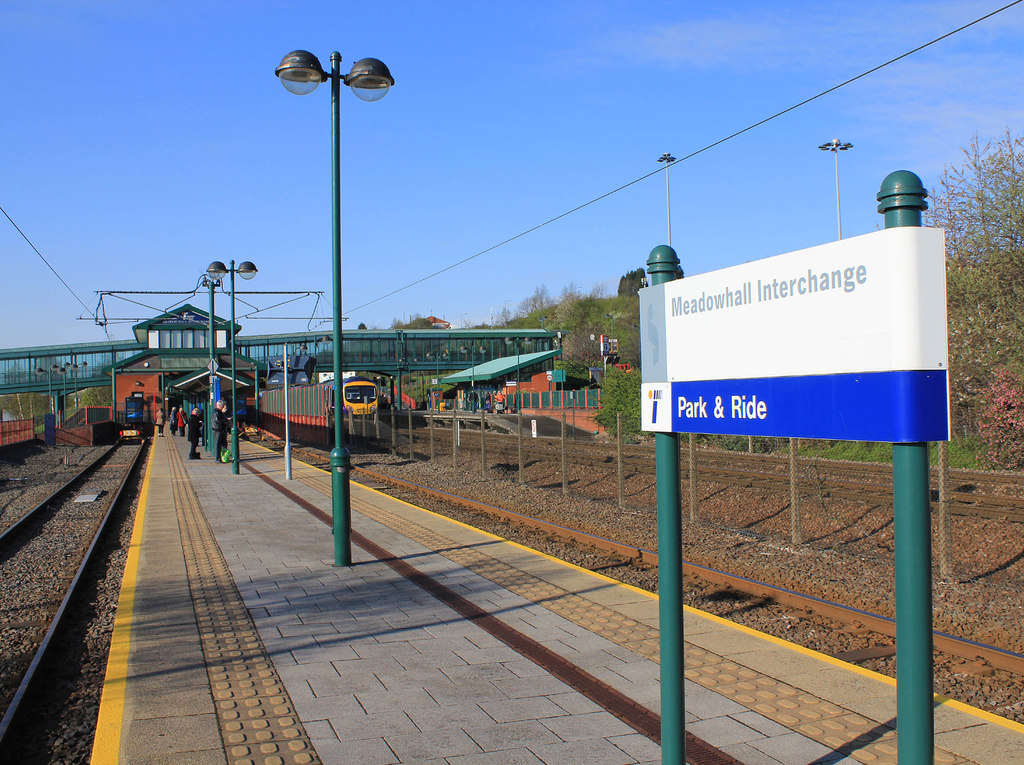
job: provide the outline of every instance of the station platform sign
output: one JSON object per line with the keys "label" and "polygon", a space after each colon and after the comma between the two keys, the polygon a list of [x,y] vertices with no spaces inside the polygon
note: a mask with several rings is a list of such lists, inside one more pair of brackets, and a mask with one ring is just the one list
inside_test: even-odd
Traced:
{"label": "station platform sign", "polygon": [[645,431],[703,433],[896,442],[947,440],[949,436],[945,268],[942,230],[902,226],[641,289],[640,294],[642,370],[642,421]]}

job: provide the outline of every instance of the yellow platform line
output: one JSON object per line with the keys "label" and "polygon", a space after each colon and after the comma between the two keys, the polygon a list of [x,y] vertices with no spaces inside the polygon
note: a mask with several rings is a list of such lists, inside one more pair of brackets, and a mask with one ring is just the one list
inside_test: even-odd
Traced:
{"label": "yellow platform line", "polygon": [[156,453],[155,446],[151,447],[126,561],[113,629],[91,758],[92,765],[116,765],[119,761],[128,667],[142,537],[153,465]]}

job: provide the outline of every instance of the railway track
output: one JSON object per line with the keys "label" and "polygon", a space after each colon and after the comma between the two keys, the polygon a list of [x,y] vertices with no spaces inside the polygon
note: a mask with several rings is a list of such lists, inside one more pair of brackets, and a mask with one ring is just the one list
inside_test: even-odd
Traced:
{"label": "railway track", "polygon": [[[895,678],[892,584],[891,514],[878,505],[866,512],[837,501],[834,514],[814,527],[819,535],[832,526],[852,532],[832,538],[835,544],[791,545],[755,519],[775,518],[779,506],[771,496],[741,494],[735,489],[714,488],[700,500],[711,503],[706,519],[693,526],[684,540],[686,560],[705,566],[687,565],[687,604],[752,628]],[[437,452],[432,462],[418,449],[414,461],[400,442],[396,457],[360,450],[356,443],[352,465],[370,469],[364,480],[405,500],[637,586],[656,591],[656,540],[652,503],[653,482],[641,480],[642,507],[616,507],[614,481],[605,470],[570,467],[571,494],[555,498],[561,481],[551,465],[526,465],[525,485],[518,484],[514,462],[499,464],[488,449],[488,477],[480,474],[479,451],[460,449],[458,467],[452,470],[450,456]],[[1020,544],[1013,524],[964,517],[958,521],[957,580],[936,580],[933,609],[936,628],[935,691],[1019,722],[1024,722],[1023,640],[1017,627],[1024,609],[1019,594]],[[439,491],[439,497],[377,477],[385,474]],[[324,467],[326,453],[293,449],[296,457]],[[484,509],[458,505],[462,495],[483,501]],[[843,609],[832,613],[831,603]]]}
{"label": "railway track", "polygon": [[[775,602],[806,613],[815,614],[834,620],[855,629],[862,628],[894,640],[896,636],[896,622],[888,617],[725,572],[706,566],[683,562],[684,576],[701,579],[708,583],[744,594],[752,598]],[[386,485],[455,504],[468,510],[502,518],[560,537],[571,542],[596,548],[606,553],[657,566],[659,557],[656,552],[566,527],[520,513],[511,511],[356,466],[354,472]],[[980,663],[977,668],[992,667],[1024,676],[1024,655],[937,631],[932,634],[936,651]],[[852,662],[892,654],[894,650],[885,645],[881,651],[867,651],[857,655],[844,654],[836,657]]]}
{"label": "railway track", "polygon": [[[743,595],[752,599],[781,604],[800,613],[815,614],[837,622],[854,631],[869,631],[895,643],[896,622],[890,617],[805,594],[699,564],[684,562],[684,575]],[[503,519],[561,538],[572,543],[595,548],[607,554],[656,567],[658,563],[658,552],[627,543],[585,532],[528,515],[356,466],[352,473],[364,476],[379,484],[459,506],[469,511]],[[1002,648],[967,639],[936,630],[932,636],[937,651],[974,663],[960,666],[963,670],[984,673],[991,669],[998,669],[1024,676],[1024,655]],[[870,659],[894,655],[894,646],[883,644],[867,650],[835,654],[837,658],[856,663]],[[327,465],[326,457],[317,451],[294,449],[312,464]],[[776,458],[771,461],[788,469],[788,463]]]}
{"label": "railway track", "polygon": [[109,520],[124,496],[124,489],[140,462],[144,449],[140,446],[121,445],[106,451],[74,477],[8,527],[0,537],[0,597],[5,605],[0,626],[0,706],[0,756],[4,752],[16,727],[15,723],[32,686],[40,676],[40,668],[61,627],[61,622],[84,578],[86,569]]}
{"label": "railway track", "polygon": [[[821,497],[884,504],[892,504],[892,469],[890,464],[840,461],[798,456],[798,484],[803,492]],[[1024,522],[1024,477],[1020,473],[955,469],[947,474],[949,510],[956,515]],[[698,481],[748,488],[789,491],[790,472],[788,455],[699,450],[696,459]],[[618,468],[616,445],[572,440],[569,459],[574,465],[615,472]],[[543,462],[561,467],[562,447],[559,440],[528,437],[523,439],[523,462]],[[622,470],[625,475],[655,476],[654,448],[631,445],[623,447]],[[491,459],[502,458],[514,463],[518,460],[518,439],[513,435],[490,433],[485,435],[484,449]],[[460,429],[460,452],[468,454],[481,449],[478,420],[467,418],[470,427]],[[440,454],[451,454],[451,429],[435,428],[433,449]],[[412,430],[414,450],[424,453],[429,449],[427,427],[421,426]],[[408,432],[399,420],[398,434],[402,440],[397,452],[408,451]],[[932,468],[931,487],[939,486],[938,468]],[[688,464],[684,454],[681,475],[687,480]],[[933,487],[932,505],[937,508],[939,496]]]}

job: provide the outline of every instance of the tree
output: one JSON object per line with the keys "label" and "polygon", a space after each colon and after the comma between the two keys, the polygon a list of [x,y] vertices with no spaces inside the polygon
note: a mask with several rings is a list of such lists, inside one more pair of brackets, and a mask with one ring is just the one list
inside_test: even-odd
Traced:
{"label": "tree", "polygon": [[636,296],[639,290],[645,282],[645,272],[643,268],[639,268],[632,271],[628,272],[620,278],[617,293],[618,296]]}
{"label": "tree", "polygon": [[35,416],[48,413],[50,405],[48,395],[34,393],[23,393],[19,394],[9,394],[0,396],[0,412],[6,412],[15,419],[30,419]]}
{"label": "tree", "polygon": [[531,314],[545,311],[554,304],[545,285],[541,285],[535,289],[534,295],[520,302],[519,307],[519,316],[527,316]]}
{"label": "tree", "polygon": [[111,391],[110,386],[104,385],[100,386],[86,388],[81,391],[79,399],[82,406],[110,406],[111,400]]}
{"label": "tree", "polygon": [[1024,346],[1019,342],[1024,328],[1024,283],[1020,276],[1024,269],[1024,139],[1007,133],[996,142],[981,145],[976,136],[964,153],[964,164],[944,170],[938,191],[934,191],[926,222],[946,230],[947,299],[952,406],[958,429],[973,430],[978,408],[996,370],[1010,366],[1024,367]]}
{"label": "tree", "polygon": [[427,318],[419,314],[415,314],[409,318],[409,320],[404,322],[395,317],[392,323],[392,329],[433,329],[433,323]]}

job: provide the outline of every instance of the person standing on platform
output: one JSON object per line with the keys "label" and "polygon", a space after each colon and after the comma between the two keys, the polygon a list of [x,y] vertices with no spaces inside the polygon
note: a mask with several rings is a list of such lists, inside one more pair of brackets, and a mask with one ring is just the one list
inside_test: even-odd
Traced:
{"label": "person standing on platform", "polygon": [[175,435],[177,424],[177,416],[178,410],[177,406],[172,406],[169,415],[168,421],[170,428],[170,433],[172,436]]}
{"label": "person standing on platform", "polygon": [[154,423],[157,429],[159,437],[163,437],[164,433],[163,433],[165,421],[164,412],[162,407],[157,409],[154,418]]}
{"label": "person standing on platform", "polygon": [[188,427],[188,438],[190,445],[189,459],[201,459],[199,452],[198,454],[197,448],[203,428],[203,424],[200,415],[200,411],[198,407],[194,407],[189,418]]}
{"label": "person standing on platform", "polygon": [[230,423],[227,414],[226,400],[220,399],[216,404],[214,424],[214,429],[217,435],[214,453],[215,459],[222,460],[222,454],[227,448],[227,438],[230,427]]}
{"label": "person standing on platform", "polygon": [[184,436],[186,435],[186,429],[185,431],[186,421],[185,410],[184,406],[179,409],[177,416],[177,426],[179,431],[179,435]]}

